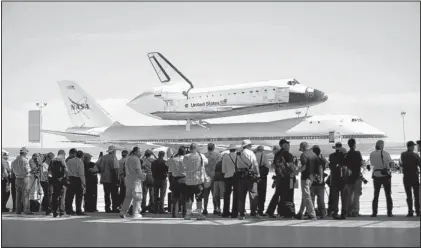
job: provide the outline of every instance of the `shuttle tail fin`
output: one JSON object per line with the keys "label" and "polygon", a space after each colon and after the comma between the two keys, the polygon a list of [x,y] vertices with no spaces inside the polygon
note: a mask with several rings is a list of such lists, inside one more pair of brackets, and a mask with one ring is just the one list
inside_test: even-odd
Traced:
{"label": "shuttle tail fin", "polygon": [[113,122],[109,114],[89,95],[75,82],[69,81],[63,80],[65,81],[59,81],[58,84],[66,106],[67,111],[72,123],[76,127],[106,127],[110,126]]}
{"label": "shuttle tail fin", "polygon": [[166,58],[160,53],[158,52],[150,52],[152,53],[148,53],[148,57],[161,83],[165,84],[170,83],[174,83],[178,81],[177,76],[181,77],[181,80],[190,85],[190,88],[194,88],[194,87],[191,81],[185,76]]}

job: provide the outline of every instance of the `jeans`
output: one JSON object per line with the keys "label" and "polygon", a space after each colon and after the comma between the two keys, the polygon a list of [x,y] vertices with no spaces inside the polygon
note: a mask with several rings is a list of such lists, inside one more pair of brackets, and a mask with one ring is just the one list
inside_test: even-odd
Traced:
{"label": "jeans", "polygon": [[252,215],[255,215],[257,210],[257,200],[258,196],[257,187],[257,183],[255,182],[250,181],[250,179],[246,178],[240,178],[238,184],[238,211],[241,217],[244,217],[246,212],[245,207],[247,192],[249,193],[250,206]]}
{"label": "jeans", "polygon": [[126,193],[126,188],[124,180],[121,180],[119,188],[118,196],[119,200],[119,204],[117,205],[121,206],[123,203],[125,199]]}
{"label": "jeans", "polygon": [[264,212],[264,207],[266,198],[267,186],[267,176],[263,176],[265,177],[260,177],[260,181],[259,181],[257,186],[258,194],[258,212],[259,214],[263,214]]}
{"label": "jeans", "polygon": [[345,216],[346,214],[346,200],[344,190],[344,186],[339,184],[337,184],[331,186],[329,195],[331,198],[331,210],[333,215],[337,215],[339,211],[339,196],[341,199],[341,203],[342,209],[341,214]]}
{"label": "jeans", "polygon": [[325,186],[323,185],[312,185],[311,188],[311,197],[314,207],[315,205],[315,198],[317,195],[317,208],[319,213],[322,217],[326,216],[326,210],[324,197],[325,193]]}
{"label": "jeans", "polygon": [[[2,179],[2,186],[1,184],[2,190],[2,206],[1,204],[2,211],[6,209],[6,205],[10,196],[10,187],[9,183],[6,179]],[[8,186],[9,188],[9,189],[7,192],[6,189]]]}
{"label": "jeans", "polygon": [[69,185],[67,188],[66,195],[65,199],[66,211],[67,214],[71,214],[72,210],[73,200],[76,195],[76,213],[82,213],[82,208],[81,210],[83,195],[83,191],[81,178],[77,177],[69,177]]}
{"label": "jeans", "polygon": [[29,196],[30,192],[29,177],[24,177],[26,178],[16,178],[16,202],[17,204],[16,209],[16,213],[18,213],[18,214],[22,212],[26,213],[30,212],[30,205]]}
{"label": "jeans", "polygon": [[345,204],[346,207],[345,208],[346,214],[349,215],[353,213],[355,201],[355,195],[360,193],[358,191],[358,186],[356,182],[354,183],[349,183],[345,184],[344,191],[346,201]]}
{"label": "jeans", "polygon": [[280,180],[280,176],[276,176],[275,182],[276,184],[274,195],[273,195],[266,211],[267,214],[270,215],[274,215],[275,210],[278,206],[278,212],[279,216],[281,214],[280,211],[279,204],[281,200],[280,200],[282,188],[282,181]]}
{"label": "jeans", "polygon": [[215,206],[216,204],[214,200],[213,191],[213,187],[214,181],[212,177],[211,179],[211,183],[210,187],[206,188],[204,188],[203,192],[204,206],[204,210],[207,210],[208,203],[210,194],[212,193],[212,200],[214,208],[214,209],[216,208]]}
{"label": "jeans", "polygon": [[14,178],[10,178],[11,187],[11,191],[13,206],[13,212],[17,211],[16,210],[16,178],[12,177]]}
{"label": "jeans", "polygon": [[[118,189],[117,184],[113,183],[103,183],[104,195],[105,204],[105,208],[106,212],[111,210],[111,206],[112,206],[112,210],[117,210],[119,205],[118,193]],[[111,200],[110,198],[111,195]],[[111,202],[112,200],[112,204]]]}
{"label": "jeans", "polygon": [[355,190],[354,195],[351,206],[350,213],[359,214],[360,204],[360,197],[362,194],[362,180],[358,178],[355,184]]}
{"label": "jeans", "polygon": [[96,181],[93,182],[87,181],[86,187],[86,191],[84,197],[84,210],[87,212],[93,212],[97,210],[97,198],[98,190]]}
{"label": "jeans", "polygon": [[229,216],[230,214],[230,206],[231,194],[233,195],[231,212],[231,216],[235,218],[238,214],[238,208],[237,203],[238,205],[237,185],[237,179],[234,177],[230,177],[228,178],[224,178],[225,190],[224,194],[224,198],[223,215],[225,216]]}
{"label": "jeans", "polygon": [[412,193],[414,194],[415,202],[415,212],[418,213],[420,212],[420,208],[419,195],[420,194],[419,189],[420,185],[418,181],[413,181],[415,182],[404,182],[404,186],[406,195],[407,198],[406,198],[408,209],[408,213],[412,213],[412,215],[414,211],[413,208],[413,200]]}
{"label": "jeans", "polygon": [[51,194],[51,198],[50,205],[51,203],[53,213],[57,213],[58,209],[60,214],[60,215],[64,214],[65,208],[65,201],[66,187],[61,183],[55,180],[51,180],[49,184],[49,192],[53,192]]}
{"label": "jeans", "polygon": [[304,208],[306,208],[306,212],[308,213],[310,217],[316,217],[316,215],[313,203],[311,199],[311,194],[310,189],[313,182],[309,179],[305,179],[307,180],[301,180],[302,200],[300,209],[299,214],[301,214],[302,215],[304,211]]}
{"label": "jeans", "polygon": [[[163,180],[154,180],[154,188],[153,190],[154,196],[155,210],[158,212],[162,212],[164,209],[164,205],[166,192],[167,186],[167,180],[165,179]],[[160,199],[159,206],[158,203],[158,197]]]}
{"label": "jeans", "polygon": [[147,206],[153,207],[154,205],[154,189],[153,185],[147,185],[144,183],[142,183],[142,201],[141,205],[142,211],[146,211],[146,200],[148,192],[149,192],[149,205]]}
{"label": "jeans", "polygon": [[378,200],[381,187],[383,185],[385,193],[387,204],[387,211],[388,213],[392,213],[393,205],[393,203],[391,195],[391,179],[386,177],[381,177],[383,178],[375,178],[373,179],[374,187],[374,198],[372,204],[372,213],[376,215],[377,214],[378,206]]}
{"label": "jeans", "polygon": [[213,198],[215,205],[215,210],[220,211],[221,209],[221,198],[225,197],[224,196],[225,186],[224,181],[214,181],[213,184]]}
{"label": "jeans", "polygon": [[126,190],[125,199],[122,205],[120,213],[126,215],[130,207],[130,205],[133,205],[133,215],[135,216],[139,214],[141,209],[142,195],[143,197],[142,190],[142,184],[139,180],[139,182],[127,182],[127,179],[126,182]]}
{"label": "jeans", "polygon": [[50,200],[49,202],[51,192],[49,190],[49,185],[47,181],[43,181],[42,183],[41,181],[41,186],[43,190],[44,194],[42,201],[42,210],[49,213],[50,211],[51,213],[51,209]]}

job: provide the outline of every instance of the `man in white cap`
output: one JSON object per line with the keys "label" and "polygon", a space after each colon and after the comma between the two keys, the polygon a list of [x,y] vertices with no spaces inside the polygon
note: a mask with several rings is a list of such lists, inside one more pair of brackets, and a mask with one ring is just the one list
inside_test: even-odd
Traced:
{"label": "man in white cap", "polygon": [[245,217],[245,206],[247,191],[249,194],[250,202],[251,216],[257,216],[257,199],[258,195],[257,188],[257,179],[260,177],[258,163],[255,155],[251,149],[252,145],[251,140],[244,140],[242,143],[242,150],[237,156],[237,167],[239,176],[238,189],[238,203],[239,219],[243,220]]}
{"label": "man in white cap", "polygon": [[[30,212],[30,202],[29,196],[30,192],[29,179],[31,169],[29,163],[29,159],[28,161],[27,155],[29,151],[24,147],[20,151],[19,155],[12,163],[12,172],[16,177],[16,200],[17,204],[16,209],[16,214],[21,214],[23,209],[24,214],[32,215],[35,213]],[[23,202],[23,207],[22,205]]]}
{"label": "man in white cap", "polygon": [[98,160],[96,164],[96,168],[90,170],[93,172],[98,170],[101,175],[100,183],[103,184],[105,205],[105,209],[106,213],[119,213],[118,207],[119,207],[118,191],[118,187],[119,175],[118,177],[119,165],[118,160],[116,156],[116,150],[115,146],[111,145],[106,152],[109,154],[103,156]]}
{"label": "man in white cap", "polygon": [[[237,177],[235,177],[236,168],[237,164],[236,147],[233,143],[228,148],[229,154],[223,156],[222,161],[222,172],[224,176],[225,191],[224,192],[224,204],[223,208],[222,217],[227,218],[231,215],[232,218],[238,218],[238,210],[237,206],[238,202],[237,192],[238,194],[237,188],[238,182]],[[229,210],[230,206],[230,203],[231,193],[233,193],[232,207],[231,214]]]}
{"label": "man in white cap", "polygon": [[10,175],[10,168],[8,160],[9,153],[7,151],[3,150],[2,151],[2,160],[1,164],[2,176],[2,203],[2,212],[9,212],[9,210],[6,206],[8,200],[10,196],[10,179],[9,181]]}

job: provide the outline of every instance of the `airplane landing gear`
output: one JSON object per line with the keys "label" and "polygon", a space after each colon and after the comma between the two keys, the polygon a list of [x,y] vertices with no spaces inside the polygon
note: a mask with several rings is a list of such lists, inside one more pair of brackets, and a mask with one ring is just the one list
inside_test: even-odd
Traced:
{"label": "airplane landing gear", "polygon": [[191,125],[194,124],[192,125],[197,125],[205,129],[209,130],[210,129],[206,126],[210,124],[210,123],[207,122],[202,120],[195,121],[191,120],[186,120],[186,131],[190,131],[191,129]]}

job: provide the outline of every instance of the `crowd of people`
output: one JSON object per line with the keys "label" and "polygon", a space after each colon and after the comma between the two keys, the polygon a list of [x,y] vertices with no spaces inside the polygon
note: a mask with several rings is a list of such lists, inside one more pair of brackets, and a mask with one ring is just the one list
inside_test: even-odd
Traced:
{"label": "crowd of people", "polygon": [[[168,194],[168,210],[174,218],[179,217],[190,220],[195,214],[198,220],[204,220],[208,214],[209,199],[212,199],[213,214],[226,218],[235,218],[244,219],[246,215],[246,198],[249,197],[251,217],[285,218],[308,219],[314,220],[330,216],[336,219],[359,216],[359,199],[362,192],[362,184],[367,182],[360,170],[365,167],[372,172],[374,195],[372,206],[372,218],[377,216],[379,192],[383,185],[387,203],[387,215],[393,218],[393,200],[391,194],[391,168],[395,165],[389,153],[384,150],[384,141],[378,140],[370,157],[370,165],[365,164],[353,138],[348,140],[349,151],[339,142],[335,144],[333,153],[326,158],[318,145],[312,147],[306,142],[302,142],[299,147],[301,155],[298,159],[290,153],[290,143],[283,138],[273,149],[274,159],[270,163],[262,145],[252,151],[252,142],[244,139],[239,150],[234,144],[229,146],[227,152],[216,152],[214,143],[208,144],[208,151],[202,155],[198,150],[198,145],[193,143],[188,147],[180,146],[176,154],[165,160],[166,152],[160,151],[157,157],[150,149],[143,153],[137,145],[131,151],[123,150],[119,161],[116,155],[116,148],[112,145],[95,163],[91,161],[93,155],[71,148],[67,158],[64,150],[59,150],[57,154],[34,154],[30,160],[27,156],[29,151],[23,146],[18,157],[9,165],[7,151],[2,150],[2,213],[11,211],[6,206],[11,192],[13,204],[13,213],[31,215],[40,210],[54,217],[65,215],[85,215],[90,212],[97,212],[97,198],[98,173],[103,187],[106,213],[119,213],[121,218],[131,215],[135,218],[141,218],[144,213],[162,214],[167,212],[164,206],[168,182],[171,194]],[[420,214],[420,183],[419,178],[420,156],[420,142],[408,141],[407,150],[401,154],[401,166],[403,170],[403,181],[407,197],[408,217]],[[276,189],[265,211],[265,204],[269,171],[274,171],[272,187]],[[297,212],[295,207],[294,196],[299,180],[301,185],[301,203]],[[330,188],[326,205],[325,200],[326,185]],[[193,210],[193,204],[196,200],[196,211]],[[414,149],[418,145],[418,154]]]}

